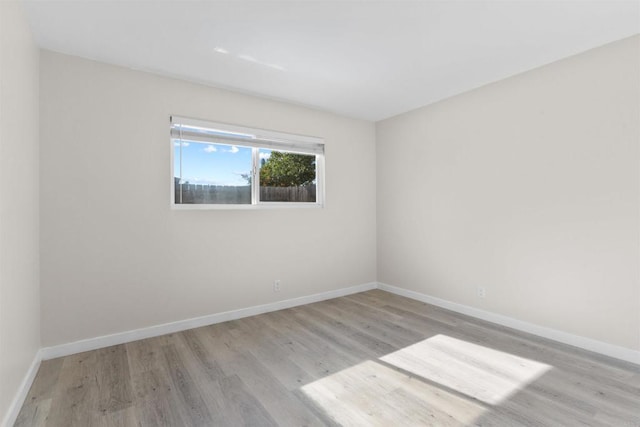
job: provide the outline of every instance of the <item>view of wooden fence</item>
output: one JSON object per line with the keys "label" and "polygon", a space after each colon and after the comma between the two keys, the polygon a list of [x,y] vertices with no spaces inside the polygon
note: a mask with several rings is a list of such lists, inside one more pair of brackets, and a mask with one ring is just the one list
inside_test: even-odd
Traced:
{"label": "view of wooden fence", "polygon": [[[214,185],[180,184],[176,183],[175,188],[175,203],[180,204],[251,204],[251,188],[249,185],[243,186],[224,186]],[[264,202],[316,202],[316,185],[306,185],[308,186],[284,187],[260,187],[260,200]]]}
{"label": "view of wooden fence", "polygon": [[264,202],[316,202],[316,185],[308,185],[306,186],[284,187],[260,187],[260,200]]}

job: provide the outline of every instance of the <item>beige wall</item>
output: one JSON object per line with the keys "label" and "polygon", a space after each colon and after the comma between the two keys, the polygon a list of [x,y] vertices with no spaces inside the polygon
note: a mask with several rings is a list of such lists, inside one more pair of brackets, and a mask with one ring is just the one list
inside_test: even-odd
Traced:
{"label": "beige wall", "polygon": [[40,323],[38,249],[38,51],[32,39],[20,4],[16,2],[2,1],[0,5],[0,424],[8,414],[8,409],[40,347]]}
{"label": "beige wall", "polygon": [[[45,51],[41,55],[41,192],[42,322],[43,344],[47,346],[306,295],[375,281],[375,128],[372,123],[157,76]],[[171,114],[325,138],[326,147],[326,208],[311,209],[171,211],[169,204],[171,174],[168,119]],[[282,291],[274,294],[272,287],[273,279],[282,279]]]}
{"label": "beige wall", "polygon": [[[378,281],[585,337],[636,350],[640,349],[640,316],[639,245],[640,37],[636,37],[617,42],[378,123],[377,130]],[[477,286],[487,287],[486,299],[476,297]]]}

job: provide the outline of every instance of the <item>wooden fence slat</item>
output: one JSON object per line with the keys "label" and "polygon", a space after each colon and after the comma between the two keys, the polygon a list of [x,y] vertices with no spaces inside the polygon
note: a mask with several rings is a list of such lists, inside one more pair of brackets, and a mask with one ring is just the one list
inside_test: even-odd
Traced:
{"label": "wooden fence slat", "polygon": [[[194,184],[179,184],[176,180],[175,191],[175,199],[176,203],[180,203],[180,192],[182,189],[182,204],[251,204],[251,190],[250,186],[226,186]],[[285,187],[260,187],[260,200],[266,202],[316,202],[316,185],[309,185],[307,186]]]}

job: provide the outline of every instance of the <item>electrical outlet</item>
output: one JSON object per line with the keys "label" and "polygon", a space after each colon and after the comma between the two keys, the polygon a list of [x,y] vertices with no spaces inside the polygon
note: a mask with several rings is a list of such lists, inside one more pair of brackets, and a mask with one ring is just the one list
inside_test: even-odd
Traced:
{"label": "electrical outlet", "polygon": [[273,291],[276,292],[280,292],[281,288],[281,281],[279,280],[275,280],[273,284]]}
{"label": "electrical outlet", "polygon": [[486,296],[486,288],[481,286],[478,286],[477,289],[477,296],[480,298],[485,298]]}

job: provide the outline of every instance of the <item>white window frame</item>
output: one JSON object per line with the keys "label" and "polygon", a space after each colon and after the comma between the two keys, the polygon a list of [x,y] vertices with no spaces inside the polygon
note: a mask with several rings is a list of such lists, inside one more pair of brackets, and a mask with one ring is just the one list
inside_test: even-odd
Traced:
{"label": "white window frame", "polygon": [[[170,167],[171,173],[170,198],[171,208],[179,210],[212,210],[290,208],[324,208],[325,196],[325,171],[324,142],[322,138],[298,135],[243,126],[172,116],[170,120]],[[174,155],[175,142],[180,143],[185,141],[224,144],[247,147],[252,149],[251,192],[251,204],[183,204],[175,202]],[[259,172],[260,168],[259,152],[260,148],[299,154],[316,155],[316,202],[264,202],[259,200],[260,194]]]}

